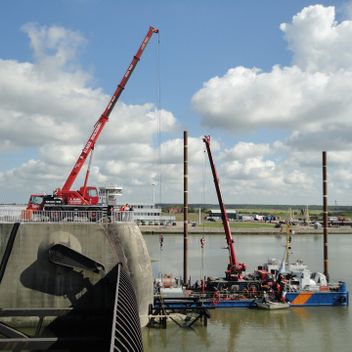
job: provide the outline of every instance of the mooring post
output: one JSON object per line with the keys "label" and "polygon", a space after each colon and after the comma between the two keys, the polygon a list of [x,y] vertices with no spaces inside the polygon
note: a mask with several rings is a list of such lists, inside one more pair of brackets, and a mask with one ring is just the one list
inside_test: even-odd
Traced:
{"label": "mooring post", "polygon": [[184,212],[183,210],[184,216],[184,252],[183,275],[183,282],[186,283],[188,282],[188,226],[188,135],[187,131],[184,131]]}
{"label": "mooring post", "polygon": [[328,283],[329,281],[328,264],[328,204],[327,181],[327,152],[323,150],[322,155],[322,161],[323,195],[323,235],[324,246],[323,250],[324,262],[324,275],[326,276]]}

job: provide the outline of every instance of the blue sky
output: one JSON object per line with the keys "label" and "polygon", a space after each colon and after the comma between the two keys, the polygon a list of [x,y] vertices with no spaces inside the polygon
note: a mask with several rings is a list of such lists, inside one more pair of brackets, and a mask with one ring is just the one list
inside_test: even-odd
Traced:
{"label": "blue sky", "polygon": [[348,91],[352,64],[352,58],[349,40],[351,21],[351,1],[147,1],[122,1],[64,0],[60,1],[1,1],[0,9],[0,92],[2,96],[0,108],[1,135],[0,154],[0,202],[25,202],[31,192],[49,192],[62,185],[96,121],[106,105],[151,24],[160,29],[160,46],[154,36],[146,49],[97,145],[91,183],[97,185],[116,183],[124,187],[125,201],[151,201],[152,183],[158,183],[158,201],[182,202],[182,132],[187,128],[190,136],[190,202],[216,202],[209,166],[205,164],[201,135],[210,134],[214,140],[213,147],[226,203],[317,204],[321,203],[321,150],[327,149],[330,157],[331,203],[349,204],[352,154],[349,133],[352,129]]}

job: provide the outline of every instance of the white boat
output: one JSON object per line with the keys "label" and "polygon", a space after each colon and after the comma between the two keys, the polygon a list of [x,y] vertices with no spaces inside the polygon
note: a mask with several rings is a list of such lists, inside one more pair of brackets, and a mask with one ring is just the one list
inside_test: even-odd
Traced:
{"label": "white boat", "polygon": [[263,301],[257,300],[259,301],[255,301],[256,307],[259,309],[271,310],[275,310],[286,309],[290,307],[290,305],[289,303],[279,302],[267,301]]}

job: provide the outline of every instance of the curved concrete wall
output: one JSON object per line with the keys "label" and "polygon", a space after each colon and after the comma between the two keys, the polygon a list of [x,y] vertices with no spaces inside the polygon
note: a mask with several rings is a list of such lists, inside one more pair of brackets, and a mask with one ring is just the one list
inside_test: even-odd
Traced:
{"label": "curved concrete wall", "polygon": [[[124,223],[106,224],[49,223],[25,223],[20,225],[0,285],[0,308],[57,308],[74,307],[79,301],[84,303],[84,297],[89,295],[89,292],[94,292],[94,299],[89,301],[89,309],[106,309],[111,307],[112,291],[111,278],[107,276],[120,261],[124,269],[129,274],[135,288],[140,312],[142,327],[148,322],[146,317],[149,303],[153,300],[152,272],[150,258],[143,237],[137,225]],[[67,268],[54,264],[48,260],[48,248],[54,243],[61,243],[89,257],[102,264],[106,270],[99,273]],[[8,245],[13,224],[0,224],[0,262]]]}

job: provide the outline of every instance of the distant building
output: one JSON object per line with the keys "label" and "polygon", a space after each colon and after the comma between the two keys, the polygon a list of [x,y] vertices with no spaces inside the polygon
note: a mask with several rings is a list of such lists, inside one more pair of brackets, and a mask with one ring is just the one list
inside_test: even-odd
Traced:
{"label": "distant building", "polygon": [[241,221],[254,221],[254,216],[250,215],[241,215],[240,218]]}
{"label": "distant building", "polygon": [[133,210],[133,218],[136,223],[140,225],[170,225],[175,224],[176,220],[175,216],[162,216],[162,209],[155,206],[155,204],[150,204],[146,203],[144,204],[128,204]]}
{"label": "distant building", "polygon": [[[221,221],[222,218],[220,209],[210,209],[210,210],[206,219],[210,221]],[[237,211],[233,209],[227,209],[226,212],[229,220],[236,220],[237,218]]]}

